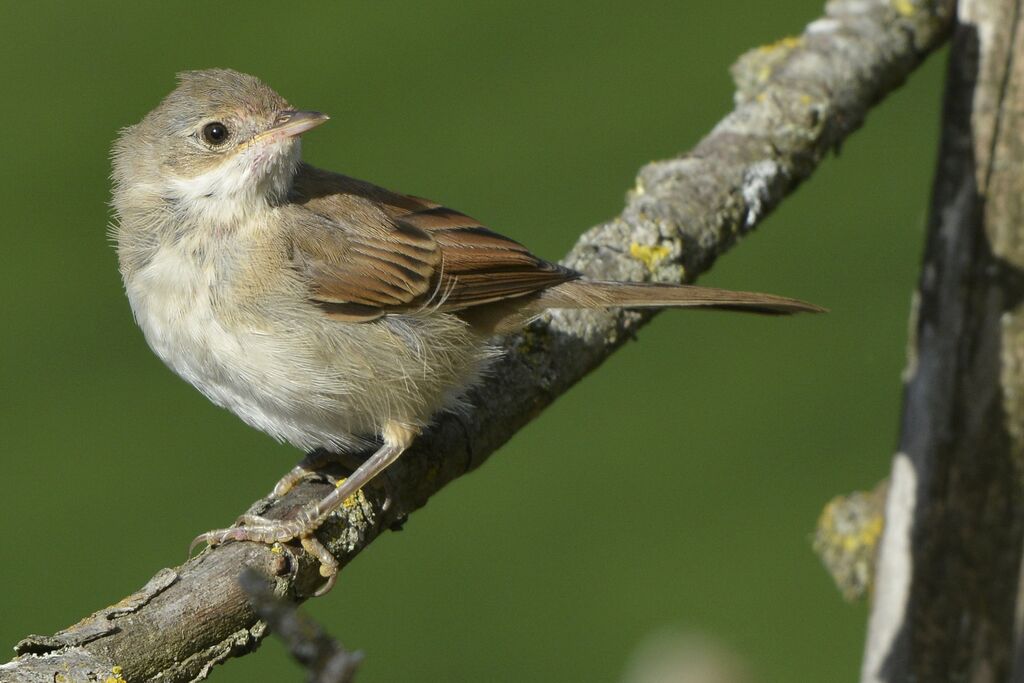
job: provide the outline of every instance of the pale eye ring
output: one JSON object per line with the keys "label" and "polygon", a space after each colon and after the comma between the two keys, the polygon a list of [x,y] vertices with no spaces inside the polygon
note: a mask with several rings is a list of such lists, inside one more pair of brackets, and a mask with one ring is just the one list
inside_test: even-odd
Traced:
{"label": "pale eye ring", "polygon": [[204,126],[202,130],[202,137],[209,145],[220,145],[227,141],[229,133],[228,129],[224,123],[214,121]]}

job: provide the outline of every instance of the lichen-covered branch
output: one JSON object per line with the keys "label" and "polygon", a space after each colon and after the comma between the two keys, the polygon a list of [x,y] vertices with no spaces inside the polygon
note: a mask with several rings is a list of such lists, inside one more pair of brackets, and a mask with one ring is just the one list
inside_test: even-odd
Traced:
{"label": "lichen-covered branch", "polygon": [[[749,52],[735,65],[736,107],[689,154],[644,166],[620,216],[585,233],[564,261],[572,267],[603,279],[692,280],[799,185],[825,157],[862,123],[870,107],[899,85],[948,35],[953,0],[831,0],[824,15],[798,35]],[[316,562],[291,547],[273,549],[250,543],[233,543],[204,554],[173,570],[164,570],[140,592],[52,637],[29,636],[18,646],[21,656],[0,668],[0,681],[53,681],[55,673],[82,681],[88,673],[103,679],[115,665],[128,680],[201,680],[217,662],[255,649],[265,632],[236,580],[243,568],[251,567],[273,579],[275,593],[303,599],[320,583]],[[444,485],[477,466],[564,391],[596,367],[651,317],[633,312],[556,311],[505,341],[506,354],[487,381],[468,397],[474,408],[467,416],[446,415],[386,474],[388,499],[378,487],[362,494],[319,534],[344,565],[388,528],[398,524]],[[325,484],[308,481],[268,510],[265,500],[253,506],[268,517],[284,517],[305,502],[323,495]]]}
{"label": "lichen-covered branch", "polygon": [[899,452],[894,461],[862,678],[865,683],[904,681],[1021,681],[1019,580],[1024,524],[1024,376],[1022,358],[1024,347],[1024,203],[1020,202],[1024,178],[1024,16],[1022,0],[962,0],[950,58],[939,159],[933,191],[928,239],[915,307],[915,338],[911,340]]}
{"label": "lichen-covered branch", "polygon": [[858,491],[845,495],[837,496],[827,503],[818,520],[813,541],[813,547],[845,599],[852,602],[869,595],[873,584],[878,545],[884,528],[884,512],[889,483],[887,479],[877,484],[872,491]]}

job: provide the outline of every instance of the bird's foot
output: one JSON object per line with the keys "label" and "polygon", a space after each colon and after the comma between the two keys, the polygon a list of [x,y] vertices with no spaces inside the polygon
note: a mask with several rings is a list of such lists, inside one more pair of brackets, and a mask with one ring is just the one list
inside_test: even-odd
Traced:
{"label": "bird's foot", "polygon": [[282,543],[297,539],[305,550],[316,558],[320,563],[319,575],[327,579],[326,583],[313,594],[318,597],[325,594],[332,589],[336,581],[339,565],[337,560],[320,540],[314,535],[314,531],[321,525],[329,513],[323,515],[323,519],[310,519],[310,514],[318,511],[315,504],[301,510],[297,519],[285,520],[274,520],[255,515],[244,515],[238,518],[235,525],[229,528],[212,530],[197,536],[190,545],[189,550],[190,555],[197,546],[204,544],[213,547],[231,541],[250,541],[271,545]]}
{"label": "bird's foot", "polygon": [[403,424],[389,423],[383,431],[384,442],[378,450],[355,470],[349,478],[339,481],[333,490],[321,499],[299,509],[293,518],[285,520],[273,520],[254,515],[245,515],[236,520],[236,525],[226,529],[213,530],[197,536],[190,546],[190,554],[195,547],[201,544],[215,546],[230,541],[250,541],[267,544],[284,543],[297,538],[305,550],[320,560],[320,574],[328,580],[315,595],[321,595],[329,591],[334,585],[339,566],[338,561],[322,543],[314,536],[314,532],[324,523],[333,512],[342,506],[397,458],[411,442],[418,431]]}

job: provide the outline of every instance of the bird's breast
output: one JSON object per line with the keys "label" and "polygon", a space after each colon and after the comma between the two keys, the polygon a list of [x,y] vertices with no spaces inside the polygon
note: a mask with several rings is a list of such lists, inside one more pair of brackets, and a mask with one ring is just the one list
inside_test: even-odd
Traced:
{"label": "bird's breast", "polygon": [[149,344],[161,359],[190,382],[197,383],[212,369],[217,360],[242,351],[236,336],[224,326],[216,310],[216,300],[225,286],[224,265],[218,257],[186,239],[160,246],[145,265],[126,281],[126,290],[136,318]]}

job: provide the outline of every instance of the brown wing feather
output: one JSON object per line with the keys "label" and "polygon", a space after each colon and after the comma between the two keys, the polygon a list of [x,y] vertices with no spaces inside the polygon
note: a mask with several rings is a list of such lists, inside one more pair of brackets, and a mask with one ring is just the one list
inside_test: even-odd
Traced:
{"label": "brown wing feather", "polygon": [[401,218],[400,222],[428,231],[441,249],[443,264],[441,285],[445,295],[443,307],[460,309],[531,294],[578,277],[577,273],[539,258],[517,242],[487,229],[474,219],[446,207],[439,206],[409,214]]}
{"label": "brown wing feather", "polygon": [[311,298],[334,318],[356,322],[367,321],[392,313],[406,313],[434,305],[441,310],[457,311],[525,296],[579,277],[577,273],[536,257],[519,243],[489,230],[471,217],[421,198],[396,194],[362,181],[304,166],[297,176],[292,201],[313,212],[320,229],[301,237],[294,245],[294,262],[310,280]]}

